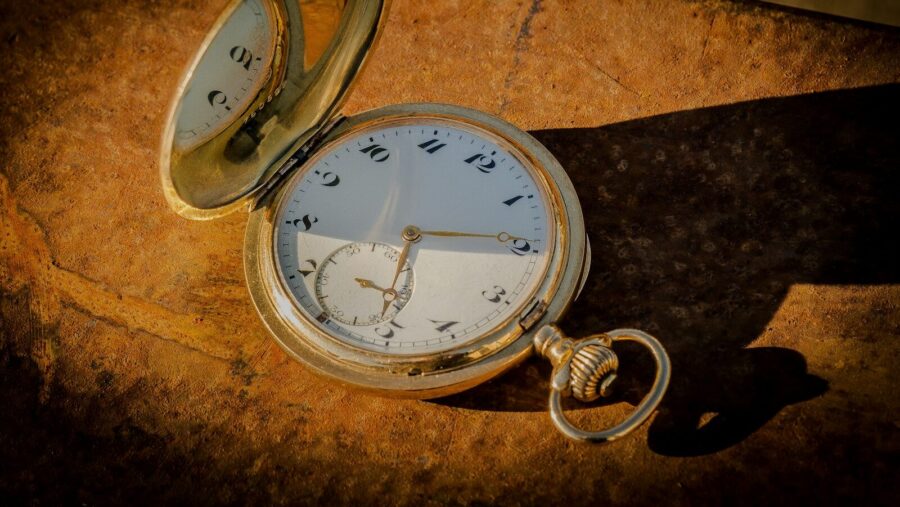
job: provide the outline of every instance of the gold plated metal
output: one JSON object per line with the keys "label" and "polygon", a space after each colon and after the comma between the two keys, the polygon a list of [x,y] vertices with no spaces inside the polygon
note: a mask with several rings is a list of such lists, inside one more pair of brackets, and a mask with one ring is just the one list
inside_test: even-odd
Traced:
{"label": "gold plated metal", "polygon": [[470,233],[451,231],[425,231],[415,228],[419,235],[442,237],[468,237],[489,238],[493,238],[502,243],[519,240],[525,240],[526,238],[511,235],[506,232],[501,232],[497,234]]}
{"label": "gold plated metal", "polygon": [[333,118],[349,92],[353,80],[364,64],[385,17],[386,6],[384,0],[348,0],[336,33],[324,53],[312,67],[307,69],[304,63],[304,20],[297,0],[262,0],[277,40],[273,58],[268,64],[271,70],[257,95],[231,125],[204,143],[182,151],[174,142],[176,126],[182,109],[182,101],[194,78],[194,74],[215,37],[227,22],[242,0],[233,0],[206,38],[178,87],[163,137],[160,164],[163,191],[170,205],[178,214],[193,219],[216,218],[249,205],[257,191],[263,188],[289,158],[312,138]]}
{"label": "gold plated metal", "polygon": [[408,269],[407,260],[412,243],[419,239],[417,231],[413,226],[407,226],[401,234],[404,244],[399,256],[397,266],[390,288],[384,292],[385,296],[381,316],[385,316],[394,298],[388,299],[387,294],[396,294],[396,285],[400,275],[404,269]]}
{"label": "gold plated metal", "polygon": [[410,242],[414,243],[420,241],[422,232],[419,228],[415,226],[409,225],[404,228],[401,234],[402,239],[406,242]]}
{"label": "gold plated metal", "polygon": [[[556,325],[549,325],[540,329],[534,336],[534,345],[539,354],[548,359],[555,366],[551,378],[551,388],[549,407],[552,420],[559,430],[572,439],[591,442],[605,442],[614,440],[628,434],[647,420],[658,405],[667,390],[670,378],[670,363],[667,353],[657,339],[646,333],[633,329],[619,329],[580,340],[573,340],[565,336]],[[611,347],[616,341],[631,341],[641,344],[651,352],[657,365],[655,379],[650,391],[625,421],[603,431],[586,431],[576,427],[565,417],[561,400],[566,397],[573,397],[582,402],[589,402],[608,395],[619,365],[618,359]]]}
{"label": "gold plated metal", "polygon": [[379,286],[370,280],[359,278],[355,278],[355,281],[359,284],[361,288],[368,288],[376,290],[382,293],[382,296],[384,300],[384,306],[382,312],[382,319],[384,316],[391,303],[399,299],[401,299],[399,293],[393,288],[386,289]]}
{"label": "gold plated metal", "polygon": [[370,280],[361,278],[355,278],[355,281],[363,288],[371,288],[383,293],[387,293],[391,292],[396,293],[393,289],[385,289],[379,286]]}

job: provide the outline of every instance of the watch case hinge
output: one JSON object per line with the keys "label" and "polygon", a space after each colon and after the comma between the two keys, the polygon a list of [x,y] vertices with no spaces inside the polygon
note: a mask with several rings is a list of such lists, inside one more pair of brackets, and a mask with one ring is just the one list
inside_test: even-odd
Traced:
{"label": "watch case hinge", "polygon": [[339,124],[347,118],[339,113],[320,129],[289,158],[268,181],[264,188],[258,193],[258,197],[254,200],[250,210],[255,210],[264,202],[273,190],[279,187],[283,181],[293,170],[301,165],[308,159],[310,154],[327,134]]}
{"label": "watch case hinge", "polygon": [[519,326],[525,331],[527,331],[533,327],[545,315],[547,308],[547,304],[542,300],[535,300],[534,303],[527,307],[525,311],[523,311],[519,320]]}

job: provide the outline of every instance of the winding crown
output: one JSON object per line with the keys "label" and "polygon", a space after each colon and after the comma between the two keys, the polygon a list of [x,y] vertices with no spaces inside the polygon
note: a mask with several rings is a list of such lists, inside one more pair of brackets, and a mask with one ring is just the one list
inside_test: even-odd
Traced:
{"label": "winding crown", "polygon": [[546,325],[535,334],[534,343],[537,352],[551,361],[554,366],[554,373],[552,377],[552,388],[558,391],[564,396],[574,396],[578,401],[589,402],[608,395],[611,384],[615,379],[619,363],[618,358],[610,347],[612,340],[608,335],[597,335],[581,340],[573,340],[567,337],[554,325]]}
{"label": "winding crown", "polygon": [[584,402],[589,402],[608,395],[610,386],[616,377],[616,372],[619,365],[618,358],[613,350],[600,344],[591,343],[581,348],[572,356],[570,363],[570,372],[569,387],[573,396],[578,400]]}

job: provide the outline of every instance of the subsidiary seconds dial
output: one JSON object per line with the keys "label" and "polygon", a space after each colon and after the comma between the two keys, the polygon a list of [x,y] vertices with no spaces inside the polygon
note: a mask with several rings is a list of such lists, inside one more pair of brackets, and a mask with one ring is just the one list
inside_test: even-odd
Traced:
{"label": "subsidiary seconds dial", "polygon": [[366,243],[352,243],[340,248],[326,258],[319,269],[315,280],[315,295],[326,316],[352,326],[369,326],[391,320],[405,306],[412,294],[414,286],[412,267],[405,260],[400,264],[400,252],[382,243],[370,242]]}

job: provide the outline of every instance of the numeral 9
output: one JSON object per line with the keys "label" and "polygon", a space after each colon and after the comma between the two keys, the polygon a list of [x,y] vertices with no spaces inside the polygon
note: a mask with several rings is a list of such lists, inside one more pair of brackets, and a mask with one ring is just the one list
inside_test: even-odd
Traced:
{"label": "numeral 9", "polygon": [[500,286],[494,286],[493,291],[486,290],[482,292],[483,297],[492,303],[499,303],[501,300],[501,296],[506,295],[506,291]]}
{"label": "numeral 9", "polygon": [[[340,182],[339,176],[331,172],[326,172],[323,174],[321,174],[322,181],[321,185],[328,187],[333,187],[337,186]],[[318,171],[315,172],[318,174]]]}

